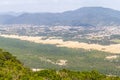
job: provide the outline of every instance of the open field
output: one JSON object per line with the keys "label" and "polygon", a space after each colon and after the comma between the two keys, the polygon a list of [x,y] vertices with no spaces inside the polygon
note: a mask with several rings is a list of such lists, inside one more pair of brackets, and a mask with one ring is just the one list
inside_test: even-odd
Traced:
{"label": "open field", "polygon": [[23,40],[37,43],[46,44],[52,44],[58,46],[56,47],[60,47],[75,48],[82,48],[88,50],[92,50],[90,49],[94,50],[105,51],[106,52],[115,53],[119,54],[120,52],[120,44],[115,44],[104,46],[106,45],[92,44],[85,43],[74,41],[64,41],[61,39],[49,39],[49,38],[44,40],[41,38],[45,38],[43,37],[37,37],[25,36],[11,35],[0,35],[2,37],[9,38],[13,38]]}

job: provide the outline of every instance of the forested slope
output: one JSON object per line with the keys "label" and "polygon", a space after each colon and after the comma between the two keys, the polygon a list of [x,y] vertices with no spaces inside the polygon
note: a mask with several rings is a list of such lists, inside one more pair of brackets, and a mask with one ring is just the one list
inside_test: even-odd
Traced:
{"label": "forested slope", "polygon": [[34,72],[32,71],[28,68],[24,67],[24,66],[20,61],[15,58],[17,57],[12,56],[9,52],[3,51],[5,50],[0,49],[0,80],[120,80],[120,78],[118,77],[108,76],[101,74],[98,72],[94,70],[90,72],[84,72],[70,71],[65,69],[57,71],[56,70],[48,69],[50,70],[45,70]]}

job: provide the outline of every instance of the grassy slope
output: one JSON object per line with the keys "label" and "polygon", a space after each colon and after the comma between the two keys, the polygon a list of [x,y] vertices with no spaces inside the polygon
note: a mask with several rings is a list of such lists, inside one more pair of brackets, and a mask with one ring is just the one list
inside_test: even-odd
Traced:
{"label": "grassy slope", "polygon": [[[16,39],[12,39],[2,38],[0,36],[0,47],[10,52],[20,60],[27,66],[31,67],[32,68],[51,68],[58,69],[65,68],[73,70],[88,70],[95,69],[101,71],[103,73],[110,74],[110,73],[114,75],[120,75],[120,69],[116,67],[120,65],[120,58],[119,58],[116,60],[111,61],[107,60],[105,60],[105,57],[111,55],[110,53],[106,53],[98,51],[93,51],[95,50],[89,51],[88,51],[81,49],[77,49],[59,48],[55,47],[57,46],[51,45],[46,45],[33,43],[25,41],[21,41]],[[56,60],[63,59],[68,60],[67,66],[61,66],[55,65],[45,61],[41,61],[40,57],[44,57],[44,58],[52,60],[54,63]]]}

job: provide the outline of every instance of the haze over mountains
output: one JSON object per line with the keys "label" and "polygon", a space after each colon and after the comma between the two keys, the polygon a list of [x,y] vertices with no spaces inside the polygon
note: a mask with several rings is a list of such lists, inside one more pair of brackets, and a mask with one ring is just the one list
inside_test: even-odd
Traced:
{"label": "haze over mountains", "polygon": [[0,24],[26,24],[43,25],[60,25],[77,26],[111,26],[120,25],[120,11],[115,10],[107,8],[97,7],[84,7],[76,10],[63,12],[64,13],[25,13],[17,16],[12,14],[0,14]]}

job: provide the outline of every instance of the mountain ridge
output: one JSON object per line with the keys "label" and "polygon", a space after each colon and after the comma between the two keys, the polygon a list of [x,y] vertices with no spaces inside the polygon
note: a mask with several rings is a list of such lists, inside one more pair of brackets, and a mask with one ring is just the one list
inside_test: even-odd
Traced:
{"label": "mountain ridge", "polygon": [[4,18],[4,21],[3,18],[0,18],[0,23],[3,24],[25,24],[42,25],[59,25],[76,26],[113,26],[120,25],[119,20],[120,22],[120,11],[114,10],[109,8],[97,7],[82,7],[84,8],[80,8],[75,10],[67,11],[60,13],[24,13],[20,15],[17,16],[13,16],[12,14],[11,18],[7,19],[8,18]]}

